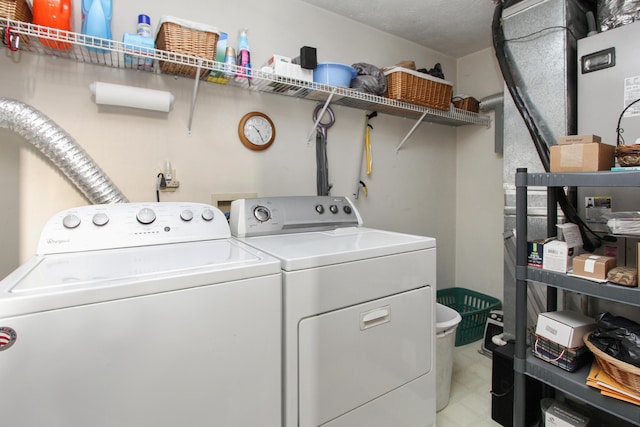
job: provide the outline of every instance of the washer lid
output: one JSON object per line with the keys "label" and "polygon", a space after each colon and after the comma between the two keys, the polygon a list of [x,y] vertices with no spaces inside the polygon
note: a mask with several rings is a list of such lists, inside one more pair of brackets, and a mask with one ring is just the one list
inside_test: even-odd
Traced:
{"label": "washer lid", "polygon": [[282,269],[286,271],[292,271],[366,259],[437,247],[435,238],[433,238],[359,227],[351,228],[341,228],[331,231],[298,233],[251,237],[241,240],[280,259],[282,263]]}
{"label": "washer lid", "polygon": [[231,239],[216,240],[118,249],[35,256],[0,282],[0,312],[4,315],[17,314],[121,298],[125,298],[270,275],[280,274],[280,265],[277,260],[242,243]]}

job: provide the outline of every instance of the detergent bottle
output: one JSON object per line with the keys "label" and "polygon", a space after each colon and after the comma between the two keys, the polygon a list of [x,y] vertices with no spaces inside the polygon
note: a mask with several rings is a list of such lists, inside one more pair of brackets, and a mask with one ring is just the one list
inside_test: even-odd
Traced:
{"label": "detergent bottle", "polygon": [[237,57],[237,64],[239,67],[243,67],[236,75],[236,77],[245,78],[250,78],[251,73],[250,68],[251,70],[250,54],[248,38],[247,33],[248,29],[243,29],[240,33],[238,46]]}
{"label": "detergent bottle", "polygon": [[[82,0],[82,33],[89,36],[110,40],[112,39],[111,25],[112,13],[112,0]],[[105,50],[92,48],[87,49],[95,52],[108,53]],[[95,41],[94,44],[108,46],[108,42],[101,42]]]}
{"label": "detergent bottle", "polygon": [[[33,0],[32,10],[33,14],[33,22],[34,24],[66,31],[71,31],[71,21],[72,11],[71,0]],[[42,37],[40,39],[42,44],[54,49],[66,50],[70,48],[72,44],[66,43],[62,43]],[[47,34],[55,35],[58,32],[46,30]]]}

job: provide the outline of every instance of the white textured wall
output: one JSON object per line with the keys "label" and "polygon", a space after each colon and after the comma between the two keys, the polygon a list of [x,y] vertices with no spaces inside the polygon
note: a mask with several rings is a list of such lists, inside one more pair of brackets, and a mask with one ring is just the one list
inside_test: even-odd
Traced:
{"label": "white textured wall", "polygon": [[[0,95],[19,99],[42,111],[72,135],[131,201],[151,201],[155,199],[155,177],[167,158],[171,160],[182,186],[176,193],[162,193],[162,199],[209,202],[212,193],[256,192],[263,196],[274,195],[315,194],[315,150],[304,141],[310,129],[314,102],[255,93],[209,83],[200,86],[191,136],[186,133],[193,82],[182,78],[106,68],[27,54],[10,57],[4,48],[0,57]],[[138,12],[150,14],[153,23],[165,14],[213,25],[230,34],[232,45],[237,43],[237,30],[247,26],[254,65],[260,65],[272,53],[294,56],[302,45],[317,47],[319,61],[368,62],[384,67],[405,59],[414,59],[419,67],[442,63],[447,79],[456,82],[456,60],[294,0],[223,2],[134,0],[114,3],[114,36],[119,39],[124,31],[134,32]],[[456,128],[423,123],[399,153],[394,149],[415,122],[382,114],[372,121],[373,175],[367,179],[370,195],[357,201],[366,225],[432,236],[438,239],[438,282],[446,284],[455,282]],[[42,225],[56,211],[88,203],[46,160],[23,142],[16,171],[0,170],[0,179],[13,178],[19,188],[2,188],[3,206],[19,206],[19,220],[13,219],[7,226],[20,232],[16,239],[0,229],[3,247],[18,251],[21,262],[33,254]],[[330,181],[334,184],[332,195],[352,195],[363,142],[364,111],[335,106],[336,124],[329,132],[328,144]],[[96,106],[90,98],[88,84],[96,80],[172,91],[177,100],[171,113],[166,114]],[[245,113],[256,110],[269,114],[277,126],[277,141],[266,152],[251,152],[237,138],[237,123]],[[16,138],[0,130],[0,153],[2,157]],[[75,18],[79,21],[79,1],[75,1]]]}
{"label": "white textured wall", "polygon": [[[503,212],[502,155],[494,153],[495,114],[491,111],[492,123],[491,129],[468,126],[458,128],[457,134],[456,175],[456,285],[468,288],[502,299],[503,291]],[[461,93],[473,96],[479,100],[487,96],[502,92],[503,84],[493,49],[490,48],[467,56],[458,60],[458,88]]]}

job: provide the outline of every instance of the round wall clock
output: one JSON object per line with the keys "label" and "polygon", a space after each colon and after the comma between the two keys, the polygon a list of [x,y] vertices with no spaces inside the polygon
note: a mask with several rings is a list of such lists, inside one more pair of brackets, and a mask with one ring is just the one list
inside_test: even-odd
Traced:
{"label": "round wall clock", "polygon": [[263,150],[269,147],[274,142],[276,133],[275,127],[271,119],[265,114],[258,112],[250,112],[243,116],[239,123],[238,130],[239,138],[246,147],[253,150]]}

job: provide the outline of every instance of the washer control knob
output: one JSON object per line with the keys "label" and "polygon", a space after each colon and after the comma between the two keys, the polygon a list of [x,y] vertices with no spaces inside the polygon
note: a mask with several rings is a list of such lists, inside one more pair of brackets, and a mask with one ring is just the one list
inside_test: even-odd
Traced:
{"label": "washer control knob", "polygon": [[68,229],[72,229],[77,227],[80,225],[81,221],[79,217],[77,215],[73,214],[67,214],[63,219],[63,226]]}
{"label": "washer control knob", "polygon": [[350,215],[352,213],[352,209],[351,206],[347,205],[346,204],[343,208],[343,211],[348,215]]}
{"label": "washer control knob", "polygon": [[330,205],[329,210],[330,208],[331,213],[336,214],[340,211],[339,210],[337,206],[335,205]]}
{"label": "washer control knob", "polygon": [[93,224],[100,227],[106,225],[109,221],[107,214],[103,213],[96,213],[92,218],[92,220]]}
{"label": "washer control knob", "polygon": [[323,205],[319,204],[315,206],[315,209],[317,213],[322,214],[325,212],[325,209]]}
{"label": "washer control knob", "polygon": [[214,211],[208,208],[204,210],[201,215],[202,219],[206,221],[210,221],[214,219]]}
{"label": "washer control knob", "polygon": [[264,222],[268,221],[271,217],[271,213],[269,209],[267,207],[259,205],[254,209],[253,213],[255,218],[260,222]]}
{"label": "washer control knob", "polygon": [[141,224],[150,224],[154,222],[156,218],[156,214],[155,213],[152,209],[148,208],[143,208],[137,213],[136,218]]}
{"label": "washer control knob", "polygon": [[193,212],[189,209],[185,209],[185,210],[181,212],[180,217],[182,220],[187,222],[192,220],[193,218]]}

